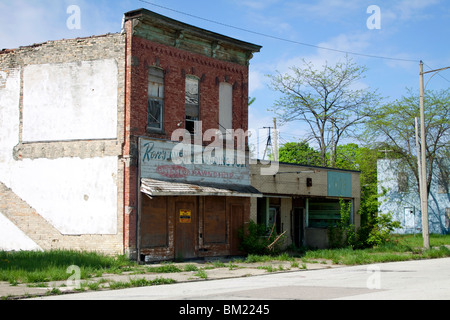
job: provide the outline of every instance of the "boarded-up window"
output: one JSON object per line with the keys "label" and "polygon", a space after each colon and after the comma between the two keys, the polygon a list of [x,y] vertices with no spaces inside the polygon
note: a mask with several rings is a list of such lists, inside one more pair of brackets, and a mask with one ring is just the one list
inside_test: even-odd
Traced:
{"label": "boarded-up window", "polygon": [[168,247],[168,224],[167,201],[167,197],[155,197],[152,199],[146,196],[142,196],[141,220],[140,224],[141,228],[141,248],[144,249],[149,248],[164,247]]}
{"label": "boarded-up window", "polygon": [[331,171],[329,171],[327,176],[328,182],[328,196],[337,197],[352,197],[352,177],[351,173]]}
{"label": "boarded-up window", "polygon": [[163,131],[163,122],[164,100],[164,77],[163,70],[158,68],[153,67],[149,68],[148,91],[148,102],[147,125],[147,131]]}
{"label": "boarded-up window", "polygon": [[226,197],[205,197],[204,210],[204,244],[212,244],[225,243],[227,242],[226,231],[227,226],[226,211]]}
{"label": "boarded-up window", "polygon": [[[341,206],[339,200],[329,199],[309,199],[308,210],[308,218],[309,216],[308,226],[312,228],[326,228],[332,226],[336,226],[341,219]],[[349,202],[345,200],[345,208],[343,209],[348,209]],[[350,203],[350,216],[352,216],[352,208]]]}
{"label": "boarded-up window", "polygon": [[233,89],[231,84],[225,82],[221,82],[219,88],[219,130],[225,133],[227,129],[233,129],[232,122],[232,111],[233,107],[232,102],[232,97]]}
{"label": "boarded-up window", "polygon": [[200,105],[199,100],[200,96],[199,89],[199,81],[197,78],[190,76],[186,76],[185,97],[185,112],[186,118],[185,125],[186,129],[192,134],[196,133],[195,132],[196,126],[196,122],[200,120]]}

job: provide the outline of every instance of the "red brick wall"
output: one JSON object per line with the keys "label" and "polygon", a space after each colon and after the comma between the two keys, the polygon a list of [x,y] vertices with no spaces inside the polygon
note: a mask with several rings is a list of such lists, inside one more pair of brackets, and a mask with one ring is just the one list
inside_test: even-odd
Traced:
{"label": "red brick wall", "polygon": [[[131,21],[127,21],[126,25],[127,35],[127,54],[125,130],[124,157],[130,157],[130,161],[126,162],[124,188],[125,196],[124,211],[124,244],[125,250],[131,252],[135,249],[136,244],[137,178],[137,170],[136,165],[138,136],[148,136],[170,140],[173,131],[179,128],[184,128],[185,122],[185,75],[194,75],[200,79],[200,119],[203,124],[203,131],[214,128],[219,128],[219,82],[227,82],[233,85],[233,128],[248,131],[248,67],[215,59],[136,37],[131,37]],[[147,104],[148,70],[149,66],[157,66],[165,70],[164,127],[164,135],[146,133],[147,117]],[[182,127],[177,127],[180,122]]]}
{"label": "red brick wall", "polygon": [[157,137],[170,139],[172,132],[178,128],[177,123],[182,122],[181,128],[184,128],[185,110],[185,75],[193,75],[200,78],[200,117],[203,123],[203,130],[218,128],[219,116],[219,83],[226,81],[233,85],[233,128],[247,130],[248,124],[248,68],[240,65],[221,61],[156,43],[140,38],[134,37],[132,45],[131,96],[131,108],[132,134],[139,135],[146,135],[147,109],[147,99],[148,67],[153,66],[160,66],[165,72],[165,107],[164,130],[166,135]]}

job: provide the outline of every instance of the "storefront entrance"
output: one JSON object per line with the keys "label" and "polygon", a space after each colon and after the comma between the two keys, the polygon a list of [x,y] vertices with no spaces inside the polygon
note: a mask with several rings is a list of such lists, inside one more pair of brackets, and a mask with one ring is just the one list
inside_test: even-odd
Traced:
{"label": "storefront entrance", "polygon": [[304,244],[304,209],[302,208],[294,208],[293,211],[293,241],[294,245],[298,248],[302,247]]}
{"label": "storefront entrance", "polygon": [[250,198],[263,196],[257,189],[251,186],[248,155],[241,150],[227,150],[226,155],[215,149],[214,156],[205,147],[201,147],[202,153],[199,152],[200,146],[184,145],[182,150],[183,160],[191,159],[196,161],[180,161],[180,142],[139,137],[139,168],[138,176],[140,183],[138,199],[137,238],[138,254],[140,261],[154,261],[235,255],[241,254],[239,232],[250,219]]}
{"label": "storefront entrance", "polygon": [[175,202],[175,232],[174,251],[175,259],[180,260],[197,257],[196,253],[197,227],[197,197],[183,197],[183,198]]}
{"label": "storefront entrance", "polygon": [[241,197],[197,196],[167,196],[150,198],[144,195],[140,198],[142,202],[139,225],[140,235],[139,249],[141,261],[176,260],[181,260],[204,257],[239,255],[244,253],[240,250],[240,242],[239,233],[249,219],[249,198]]}

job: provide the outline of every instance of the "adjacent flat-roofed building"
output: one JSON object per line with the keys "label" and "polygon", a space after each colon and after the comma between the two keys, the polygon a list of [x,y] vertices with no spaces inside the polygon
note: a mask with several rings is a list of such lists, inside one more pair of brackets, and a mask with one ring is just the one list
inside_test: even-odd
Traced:
{"label": "adjacent flat-roofed building", "polygon": [[293,244],[298,248],[304,246],[311,248],[325,248],[329,247],[328,227],[335,225],[340,219],[340,200],[351,202],[351,222],[358,229],[360,225],[360,217],[358,213],[361,199],[360,188],[360,172],[320,167],[315,167],[284,163],[263,164],[259,162],[251,166],[251,185],[262,193],[264,197],[251,199],[251,219],[259,224],[265,224],[269,230],[273,228],[279,234],[285,233],[285,246]]}

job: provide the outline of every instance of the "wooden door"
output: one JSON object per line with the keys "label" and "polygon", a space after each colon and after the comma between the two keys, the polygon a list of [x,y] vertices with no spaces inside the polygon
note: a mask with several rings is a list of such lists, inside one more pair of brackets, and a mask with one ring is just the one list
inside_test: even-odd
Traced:
{"label": "wooden door", "polygon": [[242,253],[242,252],[239,248],[240,242],[239,235],[239,231],[243,228],[244,224],[244,205],[240,204],[232,204],[231,207],[231,255],[237,255]]}
{"label": "wooden door", "polygon": [[303,246],[304,238],[304,212],[303,208],[294,208],[293,215],[293,239],[294,245],[298,248],[302,247]]}
{"label": "wooden door", "polygon": [[175,259],[181,260],[197,257],[196,248],[198,228],[197,217],[197,197],[189,197],[181,198],[175,200],[175,238],[174,249]]}

